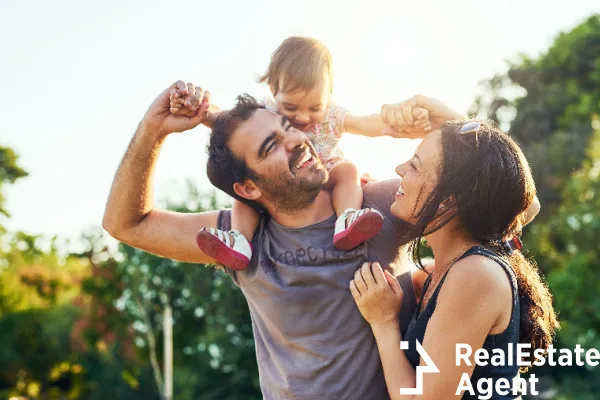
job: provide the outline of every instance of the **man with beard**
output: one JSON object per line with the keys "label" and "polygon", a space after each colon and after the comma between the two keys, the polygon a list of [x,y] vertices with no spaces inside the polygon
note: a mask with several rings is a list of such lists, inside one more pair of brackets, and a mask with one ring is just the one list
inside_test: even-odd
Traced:
{"label": "man with beard", "polygon": [[[321,189],[328,176],[308,138],[290,125],[286,118],[266,110],[250,96],[240,96],[234,109],[221,114],[214,123],[209,147],[208,174],[213,184],[236,198],[266,211],[253,239],[254,255],[248,268],[241,271],[226,270],[245,295],[251,312],[262,392],[265,399],[389,399],[374,337],[356,306],[349,290],[349,283],[364,261],[377,261],[399,274],[408,271],[408,264],[400,262],[408,240],[406,227],[389,213],[399,184],[397,180],[370,183],[365,186],[363,206],[375,208],[385,216],[384,225],[379,235],[349,252],[336,250],[331,240],[336,218],[331,202],[331,194]],[[130,245],[167,258],[194,263],[210,263],[214,261],[200,251],[194,242],[198,229],[204,226],[228,230],[230,226],[230,213],[225,211],[184,214],[153,208],[151,177],[163,142],[169,134],[193,128],[206,120],[209,107],[209,94],[198,87],[192,91],[196,113],[191,116],[170,114],[169,87],[155,100],[140,123],[116,174],[102,225],[115,238]],[[406,295],[401,316],[402,326],[407,326],[416,305],[409,273],[398,277]],[[441,119],[457,117],[449,111]]]}

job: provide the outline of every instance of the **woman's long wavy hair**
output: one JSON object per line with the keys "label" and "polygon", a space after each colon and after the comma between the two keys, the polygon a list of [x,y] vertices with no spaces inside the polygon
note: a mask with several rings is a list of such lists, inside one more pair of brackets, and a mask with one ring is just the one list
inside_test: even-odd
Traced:
{"label": "woman's long wavy hair", "polygon": [[[459,133],[466,121],[461,120],[445,123],[441,129],[441,146],[443,153],[443,160],[439,182],[420,208],[416,213],[415,236],[419,238],[413,242],[413,259],[422,268],[419,251],[422,237],[434,232],[456,217],[464,229],[475,240],[483,244],[508,261],[517,277],[521,316],[519,343],[531,343],[533,349],[547,349],[554,339],[555,332],[559,325],[552,303],[552,296],[536,265],[519,251],[509,254],[502,245],[502,238],[520,236],[526,210],[533,203],[536,191],[529,165],[519,147],[510,137],[493,126],[482,121],[477,133]],[[439,207],[443,201],[444,205],[440,211]]]}

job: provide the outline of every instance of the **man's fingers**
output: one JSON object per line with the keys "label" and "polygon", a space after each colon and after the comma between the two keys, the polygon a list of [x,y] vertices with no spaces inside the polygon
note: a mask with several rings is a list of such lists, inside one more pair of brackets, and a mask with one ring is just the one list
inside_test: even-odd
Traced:
{"label": "man's fingers", "polygon": [[205,108],[207,111],[209,107],[211,102],[212,94],[208,91],[204,91],[204,94],[200,104],[201,108]]}
{"label": "man's fingers", "polygon": [[180,94],[179,90],[175,87],[172,87],[169,92],[169,94],[171,99],[175,99],[180,98]]}
{"label": "man's fingers", "polygon": [[185,106],[191,108],[194,102],[195,96],[195,89],[193,84],[191,83],[187,83],[187,95],[185,98]]}
{"label": "man's fingers", "polygon": [[199,106],[202,100],[204,93],[204,92],[201,87],[195,87],[195,91],[194,100],[192,105],[192,109],[196,110]]}
{"label": "man's fingers", "polygon": [[182,81],[180,80],[175,83],[175,88],[179,91],[180,95],[187,95],[188,93],[187,85]]}

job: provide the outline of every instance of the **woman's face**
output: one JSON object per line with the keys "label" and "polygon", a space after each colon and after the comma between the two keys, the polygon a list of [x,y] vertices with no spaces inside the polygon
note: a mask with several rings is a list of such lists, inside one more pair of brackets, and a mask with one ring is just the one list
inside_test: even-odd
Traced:
{"label": "woman's face", "polygon": [[441,135],[440,131],[435,131],[426,136],[418,147],[413,157],[405,163],[401,164],[396,167],[396,173],[400,176],[401,180],[400,186],[395,196],[395,200],[391,207],[392,214],[401,219],[414,225],[418,220],[417,216],[437,183],[442,169],[442,164]]}

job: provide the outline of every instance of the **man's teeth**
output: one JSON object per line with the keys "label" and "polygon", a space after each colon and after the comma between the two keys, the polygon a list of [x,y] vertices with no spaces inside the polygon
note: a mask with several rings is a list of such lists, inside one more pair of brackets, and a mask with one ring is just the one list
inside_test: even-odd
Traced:
{"label": "man's teeth", "polygon": [[311,159],[312,155],[308,152],[307,151],[304,155],[298,162],[295,166],[296,169],[298,169],[306,162]]}

